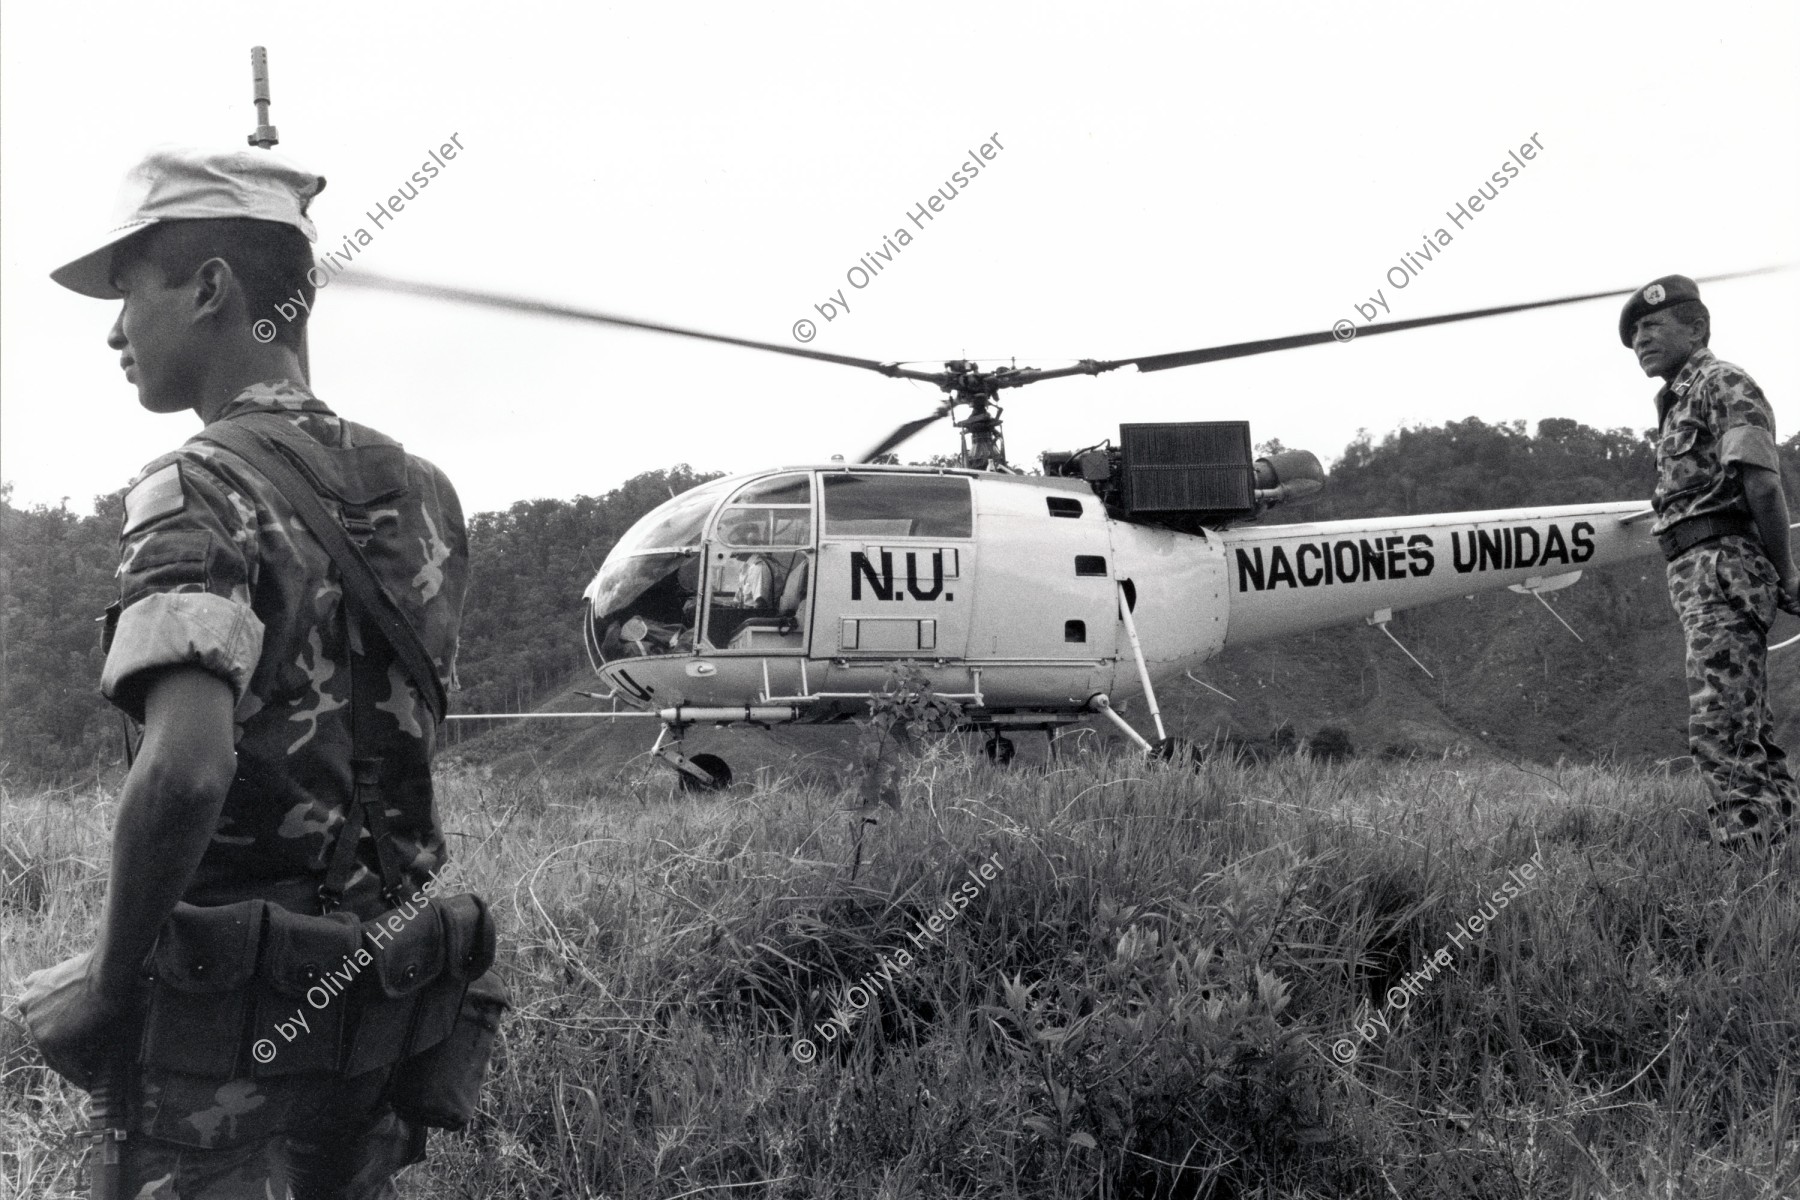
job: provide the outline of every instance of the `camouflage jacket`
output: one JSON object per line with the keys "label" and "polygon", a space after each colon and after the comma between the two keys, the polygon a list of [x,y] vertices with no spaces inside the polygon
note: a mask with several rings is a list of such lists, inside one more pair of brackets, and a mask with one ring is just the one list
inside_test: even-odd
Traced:
{"label": "camouflage jacket", "polygon": [[1737,366],[1719,360],[1705,347],[1696,350],[1657,396],[1660,431],[1654,531],[1659,533],[1690,517],[1730,514],[1750,515],[1736,464],[1743,463],[1779,471],[1772,410],[1757,384]]}
{"label": "camouflage jacket", "polygon": [[[436,731],[430,711],[381,637],[362,634],[348,618],[337,568],[279,493],[236,455],[197,439],[147,465],[127,495],[119,568],[120,594],[102,679],[102,692],[131,716],[141,719],[147,673],[173,665],[196,665],[227,681],[234,691],[237,773],[211,840],[185,897],[191,903],[223,904],[291,883],[297,895],[323,880],[351,793],[352,689],[365,698],[355,754],[382,758],[382,794],[399,861],[415,884],[444,864],[445,848],[433,805],[430,765]],[[256,413],[277,413],[318,445],[301,466],[327,509],[339,517],[420,635],[446,687],[451,686],[468,568],[465,530],[458,498],[443,472],[371,429],[342,420],[302,386],[283,380],[249,387],[222,410],[221,423]],[[356,912],[380,910],[378,863],[366,828],[344,906]]]}

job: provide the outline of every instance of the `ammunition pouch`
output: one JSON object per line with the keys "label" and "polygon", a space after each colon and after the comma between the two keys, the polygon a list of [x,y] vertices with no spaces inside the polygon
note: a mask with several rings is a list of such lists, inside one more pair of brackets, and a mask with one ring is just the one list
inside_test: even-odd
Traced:
{"label": "ammunition pouch", "polygon": [[266,901],[251,900],[214,908],[199,908],[180,903],[161,931],[147,963],[151,981],[140,1061],[146,1065],[217,1077],[235,1076],[252,1010],[252,988],[266,917]]}
{"label": "ammunition pouch", "polygon": [[388,1066],[445,1042],[456,1030],[468,984],[488,971],[495,954],[495,929],[486,904],[471,893],[407,903],[362,923],[344,911],[318,916],[296,913],[259,898],[211,908],[178,903],[145,965],[150,976],[149,1003],[139,1061],[146,1066],[222,1078],[265,1078],[303,1073],[333,1073],[349,1077]]}
{"label": "ammunition pouch", "polygon": [[[361,926],[353,914],[336,913],[325,916],[306,916],[265,902],[266,923],[254,995],[254,1015],[250,1028],[251,1039],[267,1038],[279,1050],[266,1065],[252,1063],[258,1077],[337,1070],[350,1021],[350,1006],[330,994],[336,975],[347,971],[362,942]],[[303,1015],[307,1028],[296,1028],[295,1013]],[[284,1023],[291,1038],[281,1036]]]}
{"label": "ammunition pouch", "polygon": [[504,985],[491,974],[471,980],[453,1017],[454,1023],[448,1035],[426,1050],[400,1063],[390,1081],[387,1099],[400,1116],[419,1124],[456,1131],[464,1129],[476,1111],[480,1089],[502,1016],[510,1001]]}

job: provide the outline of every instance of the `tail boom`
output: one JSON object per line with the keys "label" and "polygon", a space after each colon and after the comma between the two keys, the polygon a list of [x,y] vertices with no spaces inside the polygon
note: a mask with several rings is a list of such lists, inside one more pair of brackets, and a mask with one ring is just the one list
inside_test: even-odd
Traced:
{"label": "tail boom", "polygon": [[1227,647],[1298,633],[1369,617],[1380,610],[1400,610],[1645,556],[1656,551],[1645,501],[1530,508],[1243,528],[1218,534],[1226,561],[1228,585]]}

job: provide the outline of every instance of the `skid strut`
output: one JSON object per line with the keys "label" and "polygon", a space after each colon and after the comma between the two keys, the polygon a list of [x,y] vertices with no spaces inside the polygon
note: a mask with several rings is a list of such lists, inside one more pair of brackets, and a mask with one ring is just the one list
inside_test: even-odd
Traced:
{"label": "skid strut", "polygon": [[1109,719],[1132,741],[1147,753],[1153,752],[1154,747],[1134,729],[1113,707],[1109,697],[1104,693],[1099,693],[1090,699],[1089,706]]}
{"label": "skid strut", "polygon": [[[665,723],[661,728],[650,753],[667,764],[677,772],[678,783],[687,791],[716,790],[728,787],[733,779],[729,766],[715,755],[701,754],[690,758],[679,750],[681,731]],[[675,732],[675,741],[664,744],[671,732]]]}
{"label": "skid strut", "polygon": [[1122,581],[1118,588],[1120,611],[1134,656],[1149,709],[1160,742],[1167,742],[1167,736],[1160,714],[1160,709],[1149,674],[1132,613],[1132,607]]}

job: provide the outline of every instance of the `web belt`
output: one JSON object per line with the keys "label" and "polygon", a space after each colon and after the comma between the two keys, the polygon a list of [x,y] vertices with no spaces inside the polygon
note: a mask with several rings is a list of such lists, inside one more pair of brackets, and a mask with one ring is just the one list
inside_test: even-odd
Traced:
{"label": "web belt", "polygon": [[1672,561],[1696,546],[1727,536],[1735,535],[1744,536],[1756,542],[1756,531],[1754,523],[1747,515],[1735,514],[1706,515],[1685,519],[1656,535],[1666,561]]}

